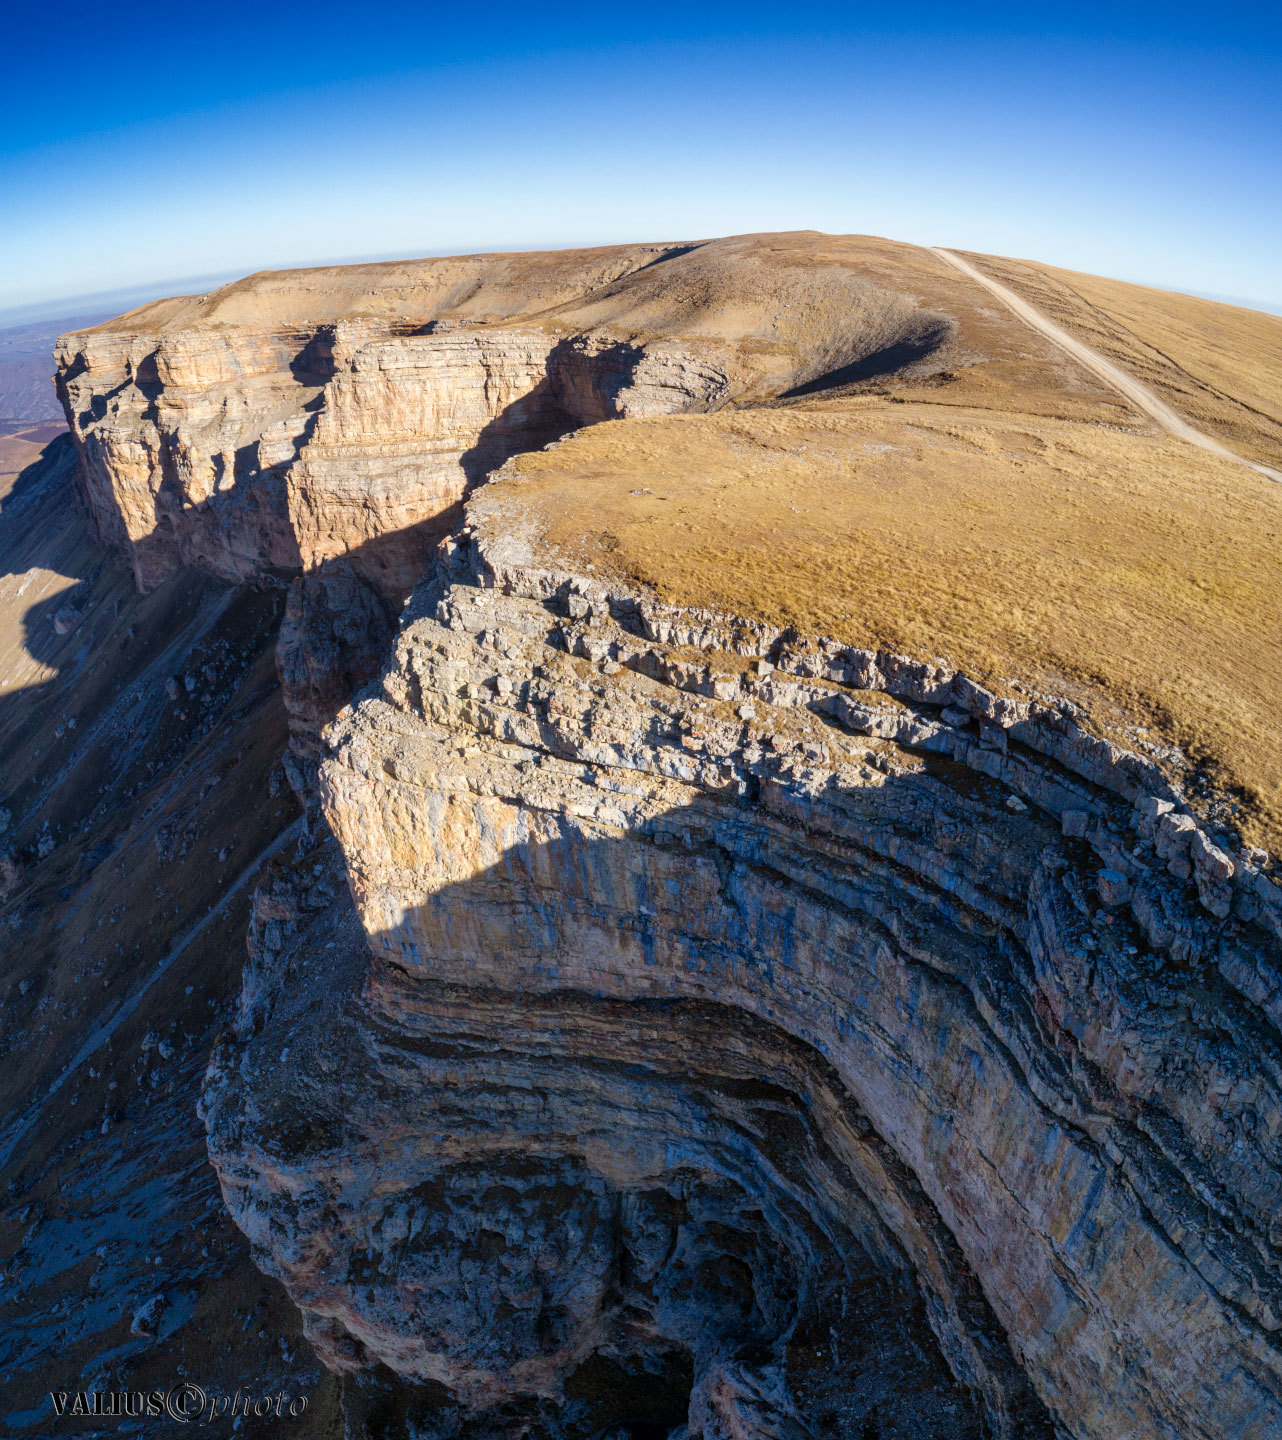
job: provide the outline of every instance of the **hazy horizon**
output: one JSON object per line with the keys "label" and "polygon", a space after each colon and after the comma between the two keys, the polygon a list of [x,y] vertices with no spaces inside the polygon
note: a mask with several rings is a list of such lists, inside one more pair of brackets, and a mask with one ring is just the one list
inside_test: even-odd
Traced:
{"label": "hazy horizon", "polygon": [[[56,86],[76,104],[51,106],[43,67],[18,65],[1,99],[0,188],[8,212],[0,236],[0,321],[120,293],[163,293],[186,276],[205,279],[348,257],[435,254],[816,228],[1010,255],[1270,309],[1282,307],[1282,126],[1273,100],[1282,38],[1278,19],[1223,6],[1216,14],[1141,4],[1120,15],[1099,4],[1037,12],[995,4],[977,15],[930,3],[901,16],[850,5],[699,7],[640,17],[569,4],[548,15],[502,5],[481,28],[435,7],[387,4],[353,22],[349,10],[318,0],[305,15],[282,7],[229,4],[212,26],[195,14],[60,37]],[[42,19],[20,14],[11,30],[14,55],[43,53]]]}
{"label": "hazy horizon", "polygon": [[[123,314],[150,301],[183,294],[203,293],[258,271],[321,268],[332,265],[378,263],[387,261],[441,258],[456,255],[581,248],[595,244],[630,243],[622,240],[601,242],[498,242],[451,250],[411,253],[387,253],[281,261],[205,275],[174,276],[149,284],[108,291],[61,297],[0,310],[0,330],[40,324],[90,313],[106,316]],[[1227,304],[1282,316],[1282,301],[1213,293],[1174,283],[1155,287]],[[689,237],[668,236],[638,236],[631,243],[656,243]],[[1129,283],[1154,286],[1155,282],[1131,275],[1114,275],[1107,277]]]}

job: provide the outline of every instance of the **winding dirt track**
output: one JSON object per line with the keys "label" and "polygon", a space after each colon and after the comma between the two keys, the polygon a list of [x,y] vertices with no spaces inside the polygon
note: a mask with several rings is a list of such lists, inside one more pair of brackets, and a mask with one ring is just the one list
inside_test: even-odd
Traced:
{"label": "winding dirt track", "polygon": [[929,247],[941,259],[994,294],[1021,319],[1115,389],[1167,432],[1219,456],[1243,465],[1278,483],[1282,483],[1282,472],[1244,458],[1189,424],[1150,390],[1119,367],[1085,345],[1044,316],[1007,287],[992,279],[955,253],[940,247]]}

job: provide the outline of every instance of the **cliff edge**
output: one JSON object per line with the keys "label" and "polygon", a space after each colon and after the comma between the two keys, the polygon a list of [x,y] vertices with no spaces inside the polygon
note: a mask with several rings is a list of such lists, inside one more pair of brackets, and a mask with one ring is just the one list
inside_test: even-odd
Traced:
{"label": "cliff edge", "polygon": [[210,1059],[201,1106],[225,1202],[263,1269],[286,1285],[319,1356],[342,1380],[350,1435],[612,1437],[1259,1437],[1282,1424],[1279,1101],[1282,1055],[1276,546],[1282,491],[1244,466],[1180,445],[930,252],[877,239],[798,235],[266,274],[63,338],[58,358],[87,507],[147,589],[183,564],[288,593],[276,659],[292,724],[291,777],[323,821],[255,893],[240,1010]]}

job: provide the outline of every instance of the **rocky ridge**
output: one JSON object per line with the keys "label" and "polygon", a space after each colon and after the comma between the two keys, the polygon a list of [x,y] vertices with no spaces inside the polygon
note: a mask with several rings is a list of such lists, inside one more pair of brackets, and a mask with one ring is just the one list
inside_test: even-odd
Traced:
{"label": "rocky ridge", "polygon": [[[146,401],[145,342],[113,335],[65,353],[89,500],[145,577],[177,556],[293,584],[279,658],[299,754],[319,763],[319,797],[332,837],[258,891],[239,1019],[211,1060],[202,1106],[226,1202],[265,1271],[284,1281],[325,1364],[343,1376],[350,1434],[732,1437],[913,1435],[1266,1437],[1279,1422],[1279,953],[1282,901],[1273,860],[1196,819],[1172,768],[1097,736],[1068,701],[997,694],[947,666],[691,609],[575,568],[547,549],[520,504],[519,461],[459,505],[503,460],[584,422],[724,404],[749,392],[740,356],[619,333],[451,330],[360,341],[334,340],[335,375],[293,393],[297,335],[245,385],[224,361],[168,372],[149,405],[197,406],[228,388],[195,430],[98,403],[113,364]],[[258,448],[219,506],[217,477],[253,430]],[[387,645],[400,595],[420,580]],[[373,675],[322,736],[319,724]]]}
{"label": "rocky ridge", "polygon": [[[861,1119],[841,1148],[840,1176],[812,1182],[812,1224],[871,1228],[922,1292],[940,1347],[1001,1435],[1033,1422],[1007,1389],[1012,1352],[1053,1414],[1074,1435],[1266,1435],[1277,1420],[1278,976],[1279,892],[1256,854],[1227,854],[1182,812],[1154,764],[1093,738],[1056,707],[1001,700],[961,676],[902,657],[846,650],[722,617],[688,614],[538,566],[512,515],[479,499],[442,578],[415,596],[381,686],[336,725],[322,773],[325,813],[343,851],[374,959],[361,1000],[374,1024],[452,1033],[459,1005],[510,1011],[490,1030],[489,1084],[511,1065],[528,1006],[558,1015],[557,1065],[580,1046],[568,996],[616,1006],[589,1041],[593,1058],[618,1060],[653,1007],[711,1006],[716,1015],[685,1031],[667,1077],[717,1071],[724,1038],[749,1016],[757,1064],[772,1047],[798,1046]],[[486,1327],[462,1356],[441,1353],[460,1296],[392,1278],[372,1302],[347,1282],[358,1234],[426,1221],[414,1188],[472,1166],[498,1140],[437,1133],[406,1161],[408,1138],[354,1098],[376,1077],[431,1107],[445,1087],[391,1049],[343,1078],[337,1107],[358,1132],[339,1147],[249,1154],[231,1139],[245,1096],[220,1067],[208,1100],[212,1147],[234,1214],[308,1313],[330,1363],[384,1366],[489,1406],[583,1363],[618,1316],[600,1278],[559,1351],[503,1349]],[[620,1194],[681,1193],[687,1160],[658,1107],[575,1098],[507,1123]],[[805,1301],[694,1354],[707,1386],[749,1341],[778,1357],[806,1305]],[[803,1298],[827,1257],[804,1247],[787,1292]],[[544,1286],[523,1294],[531,1322],[553,1303]],[[988,1312],[978,1325],[966,1302],[978,1290]],[[665,1074],[660,1046],[645,1068]],[[663,1341],[691,1344],[678,1325]]]}

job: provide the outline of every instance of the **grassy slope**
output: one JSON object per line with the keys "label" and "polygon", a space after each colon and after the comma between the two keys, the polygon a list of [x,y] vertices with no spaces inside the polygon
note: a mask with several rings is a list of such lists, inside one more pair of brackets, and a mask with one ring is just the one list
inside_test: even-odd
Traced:
{"label": "grassy slope", "polygon": [[942,655],[974,675],[1072,695],[1120,738],[1136,723],[1181,746],[1237,797],[1243,831],[1276,847],[1282,831],[1282,603],[1276,583],[1282,488],[1171,438],[1032,416],[868,398],[594,427],[552,451],[521,458],[509,486],[561,551],[648,585],[680,604],[709,605],[928,658]]}
{"label": "grassy slope", "polygon": [[971,254],[966,257],[1077,337],[1135,375],[1193,423],[1247,457],[1276,466],[1282,465],[1282,316],[1023,261]]}

